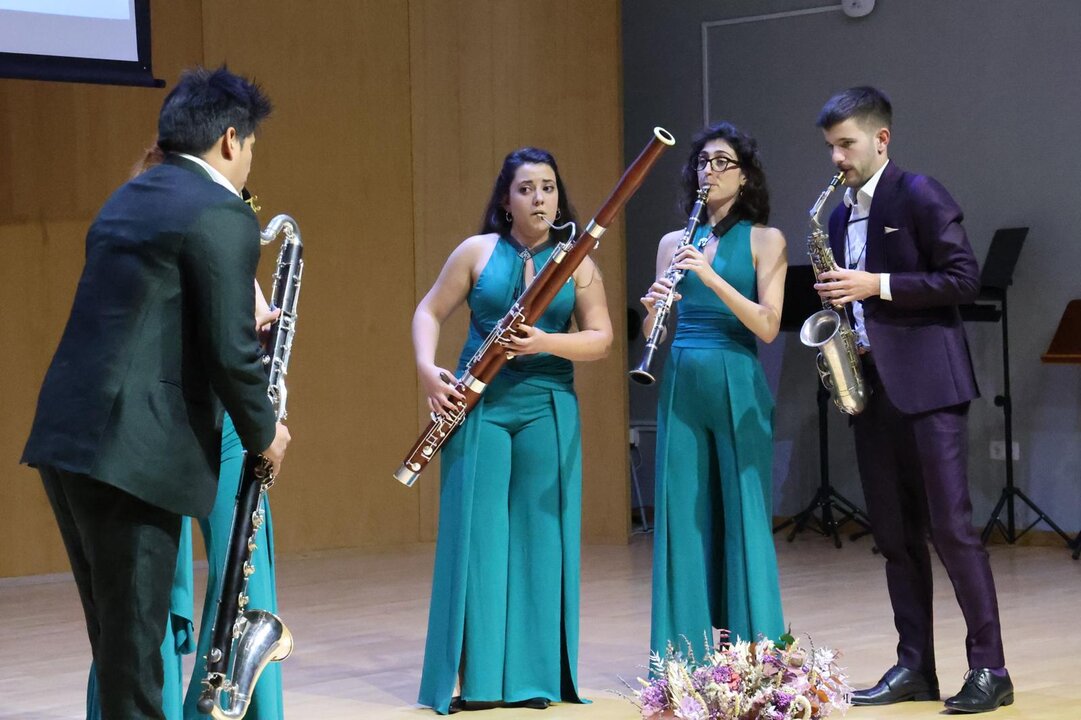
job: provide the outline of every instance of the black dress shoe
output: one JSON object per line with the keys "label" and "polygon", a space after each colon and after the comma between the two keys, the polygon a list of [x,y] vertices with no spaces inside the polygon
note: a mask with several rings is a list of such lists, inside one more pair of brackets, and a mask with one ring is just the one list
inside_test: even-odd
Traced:
{"label": "black dress shoe", "polygon": [[449,710],[449,714],[452,714],[463,711],[471,711],[492,709],[500,707],[503,707],[503,703],[499,701],[485,701],[463,700],[460,696],[456,696],[451,699]]}
{"label": "black dress shoe", "polygon": [[853,705],[884,705],[907,701],[939,700],[939,691],[936,678],[928,679],[922,672],[899,666],[892,666],[874,687],[853,692],[851,700]]}
{"label": "black dress shoe", "polygon": [[1014,688],[1007,672],[1002,677],[995,674],[988,668],[971,669],[966,675],[964,684],[959,693],[945,701],[945,707],[950,710],[962,713],[977,713],[993,711],[1000,706],[1013,704],[1014,698]]}
{"label": "black dress shoe", "polygon": [[543,710],[548,708],[550,706],[550,702],[547,698],[541,697],[537,697],[505,704],[507,708],[523,708]]}

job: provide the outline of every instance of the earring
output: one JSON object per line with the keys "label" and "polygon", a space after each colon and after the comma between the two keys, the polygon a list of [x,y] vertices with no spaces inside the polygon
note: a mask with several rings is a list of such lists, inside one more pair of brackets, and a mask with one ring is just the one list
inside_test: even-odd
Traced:
{"label": "earring", "polygon": [[560,219],[561,213],[560,209],[558,207],[555,215],[555,219],[558,220]]}
{"label": "earring", "polygon": [[508,224],[512,224],[513,222],[513,218],[509,211],[505,211],[505,219]]}

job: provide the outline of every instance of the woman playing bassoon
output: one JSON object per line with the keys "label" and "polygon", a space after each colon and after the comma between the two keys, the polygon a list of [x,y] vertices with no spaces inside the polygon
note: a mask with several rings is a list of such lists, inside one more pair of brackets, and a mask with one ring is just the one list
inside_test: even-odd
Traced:
{"label": "woman playing bassoon", "polygon": [[[499,371],[463,424],[442,448],[440,518],[426,649],[419,701],[439,712],[502,705],[546,706],[553,701],[580,702],[576,679],[578,619],[581,475],[580,429],[572,362],[604,358],[613,339],[601,275],[587,256],[534,325],[522,327],[504,348],[512,359]],[[554,157],[543,149],[523,148],[506,156],[478,234],[463,241],[450,255],[437,280],[415,311],[412,331],[419,377],[432,412],[451,412],[461,397],[453,380],[549,257],[558,238],[551,225],[574,219]],[[464,302],[471,310],[469,333],[455,374],[435,365],[436,348],[443,323]]]}

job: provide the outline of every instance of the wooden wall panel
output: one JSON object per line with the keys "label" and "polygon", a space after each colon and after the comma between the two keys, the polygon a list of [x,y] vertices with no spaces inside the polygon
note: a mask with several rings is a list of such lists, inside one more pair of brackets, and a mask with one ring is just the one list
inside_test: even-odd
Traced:
{"label": "wooden wall panel", "polygon": [[[18,464],[33,415],[40,383],[60,337],[82,265],[86,229],[101,204],[126,177],[148,143],[156,136],[156,118],[166,90],[12,80],[0,80],[0,245],[7,270],[0,285],[0,304],[4,317],[4,346],[0,354],[0,390],[3,410],[0,414],[0,577],[67,570],[68,565],[53,518],[36,472]],[[181,68],[202,60],[201,10],[198,2],[154,4],[153,19],[156,74],[172,84]]]}
{"label": "wooden wall panel", "polygon": [[[408,6],[401,2],[258,3],[253,0],[236,5],[204,4],[204,23],[207,63],[227,62],[262,79],[277,108],[258,141],[249,185],[259,196],[263,223],[280,211],[294,215],[303,232],[306,262],[290,376],[290,426],[295,438],[281,480],[272,493],[278,547],[285,551],[370,544],[394,544],[417,541],[417,494],[406,492],[391,476],[412,440],[417,400],[408,329],[414,303]],[[233,21],[238,11],[245,16],[246,32],[238,36]],[[261,280],[270,276],[273,258],[266,252]]]}
{"label": "wooden wall panel", "polygon": [[[247,0],[227,5],[190,0],[154,5],[155,69],[171,86],[184,66],[222,63],[262,81],[277,107],[259,137],[249,186],[259,197],[263,224],[280,211],[295,216],[303,232],[307,259],[290,380],[290,423],[295,439],[282,480],[272,491],[279,552],[431,541],[436,529],[438,474],[434,465],[412,490],[390,478],[418,431],[423,408],[416,381],[409,327],[413,310],[455,244],[475,231],[501,159],[514,147],[532,143],[553,150],[583,221],[596,210],[622,171],[618,0],[584,3],[562,0],[542,7],[516,0],[264,3]],[[157,111],[166,91],[1,80],[0,85],[0,243],[15,270],[0,288],[9,333],[0,364],[6,412],[0,414],[0,577],[66,570],[67,562],[36,474],[16,464],[32,418],[36,393],[65,321],[81,264],[84,232],[94,214],[155,135]],[[627,536],[626,395],[622,229],[617,224],[595,255],[604,272],[617,339],[610,359],[577,368],[585,435],[585,537],[594,541],[623,542]],[[447,329],[440,360],[453,367],[466,327],[462,312]],[[259,279],[268,287],[276,248],[265,252]]]}
{"label": "wooden wall panel", "polygon": [[[560,2],[545,4],[497,1],[452,3],[412,0],[411,12],[416,278],[418,300],[435,279],[448,253],[465,237],[476,232],[504,155],[519,146],[534,145],[549,149],[556,158],[570,195],[583,223],[596,211],[622,172],[618,2]],[[624,253],[621,227],[613,228],[594,257],[603,269],[617,339],[610,357],[601,362],[580,364],[576,369],[584,428],[584,536],[593,541],[624,542],[628,533]],[[453,368],[465,334],[467,311],[463,307],[444,329],[438,360]],[[422,499],[421,536],[434,537],[437,502],[435,465],[418,484]]]}

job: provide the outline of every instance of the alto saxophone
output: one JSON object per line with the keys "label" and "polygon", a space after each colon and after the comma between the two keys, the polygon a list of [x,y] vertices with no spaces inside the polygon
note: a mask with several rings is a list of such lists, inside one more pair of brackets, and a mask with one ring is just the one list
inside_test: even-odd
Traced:
{"label": "alto saxophone", "polygon": [[[672,283],[663,300],[656,303],[656,312],[642,359],[638,366],[629,372],[630,378],[643,385],[653,385],[656,379],[650,370],[654,355],[667,332],[666,323],[673,306],[676,286],[683,278],[686,272],[675,267],[675,257],[683,248],[692,243],[693,237],[705,213],[706,203],[710,188],[708,184],[699,189],[682,237],[673,254],[673,258],[664,274]],[[710,235],[706,235],[697,243],[697,248],[701,251]]]}
{"label": "alto saxophone", "polygon": [[[843,308],[839,311],[828,301],[823,301],[823,309],[813,314],[803,323],[800,333],[801,343],[819,350],[816,363],[821,380],[838,409],[849,415],[859,414],[866,406],[869,391],[864,379],[856,342],[856,337]],[[807,239],[808,252],[816,279],[826,272],[838,269],[826,233],[821,226],[818,216],[828,197],[838,185],[843,184],[844,172],[837,172],[810,211],[811,231]]]}
{"label": "alto saxophone", "polygon": [[[250,559],[256,548],[255,540],[258,529],[266,521],[263,508],[266,492],[275,480],[271,462],[261,455],[247,454],[238,492],[225,567],[222,578],[202,692],[197,704],[198,711],[217,720],[236,720],[244,717],[252,698],[256,681],[269,662],[285,660],[294,648],[292,634],[275,614],[265,610],[248,609],[247,582],[254,569]],[[271,303],[282,311],[271,329],[271,341],[263,362],[268,372],[268,392],[278,421],[285,419],[287,396],[285,381],[296,327],[296,313],[303,268],[301,236],[296,221],[286,214],[275,216],[260,234],[261,244],[268,244],[285,232],[275,271]]]}

